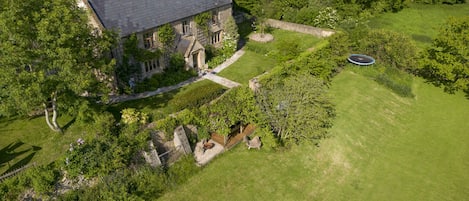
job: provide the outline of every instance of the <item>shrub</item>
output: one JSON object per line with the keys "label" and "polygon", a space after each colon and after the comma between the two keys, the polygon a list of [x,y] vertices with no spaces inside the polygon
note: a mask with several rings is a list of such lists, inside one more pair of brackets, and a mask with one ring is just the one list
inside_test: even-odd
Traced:
{"label": "shrub", "polygon": [[169,168],[167,172],[168,181],[168,185],[172,187],[176,187],[178,185],[182,184],[186,181],[193,175],[197,173],[200,169],[195,165],[194,157],[190,155],[187,155],[182,158],[170,167]]}
{"label": "shrub", "polygon": [[58,170],[54,167],[54,164],[49,164],[51,165],[41,166],[35,167],[30,170],[28,170],[29,174],[28,175],[31,179],[31,184],[35,192],[43,194],[48,192],[52,192],[58,180],[60,175]]}
{"label": "shrub", "polygon": [[[180,67],[178,68],[174,68],[176,69],[171,68],[166,71],[162,73],[155,74],[150,78],[148,78],[137,84],[135,91],[138,93],[146,91],[152,91],[157,90],[157,89],[162,87],[174,85],[187,80],[198,75],[197,74],[194,70],[186,70]],[[175,65],[179,65],[181,64],[177,64]],[[177,63],[176,61],[173,62]]]}
{"label": "shrub", "polygon": [[121,111],[122,115],[121,120],[124,124],[136,124],[142,125],[148,122],[148,115],[142,112],[138,111],[134,108],[128,108]]}
{"label": "shrub", "polygon": [[286,38],[282,38],[282,39],[278,41],[275,45],[275,52],[274,57],[280,62],[287,61],[296,58],[301,52],[301,50],[299,46],[299,41]]}
{"label": "shrub", "polygon": [[198,88],[183,94],[179,94],[169,101],[168,104],[174,105],[176,111],[179,111],[187,108],[188,109],[200,107],[202,105],[214,99],[222,94],[225,90],[225,89],[218,85],[208,85],[207,87],[203,88]]}
{"label": "shrub", "polygon": [[268,55],[272,50],[268,48],[265,44],[256,42],[250,42],[246,44],[246,49],[256,53],[264,55]]}

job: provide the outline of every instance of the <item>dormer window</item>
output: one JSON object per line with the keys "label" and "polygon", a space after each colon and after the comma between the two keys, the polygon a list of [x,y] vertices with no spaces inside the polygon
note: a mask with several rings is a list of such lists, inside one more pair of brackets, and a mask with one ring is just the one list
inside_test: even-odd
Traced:
{"label": "dormer window", "polygon": [[182,34],[185,35],[189,35],[191,34],[190,25],[189,21],[185,20],[183,21],[182,22]]}
{"label": "dormer window", "polygon": [[154,35],[153,32],[149,32],[144,34],[143,35],[144,48],[146,49],[149,49],[154,48],[156,44],[154,39]]}
{"label": "dormer window", "polygon": [[212,11],[212,14],[211,23],[215,25],[218,24],[219,20],[218,13],[218,11]]}

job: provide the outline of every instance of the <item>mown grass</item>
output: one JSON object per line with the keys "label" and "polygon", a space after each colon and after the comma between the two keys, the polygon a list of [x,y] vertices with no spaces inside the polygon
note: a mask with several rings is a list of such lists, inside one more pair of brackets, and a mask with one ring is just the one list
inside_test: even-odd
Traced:
{"label": "mown grass", "polygon": [[272,29],[271,33],[274,37],[274,41],[266,43],[262,43],[251,41],[249,41],[245,48],[245,55],[242,57],[228,68],[220,72],[219,75],[242,84],[247,84],[250,79],[270,70],[277,65],[280,54],[281,54],[279,49],[282,44],[298,45],[297,50],[301,52],[313,47],[319,43],[322,40],[311,35],[276,29]]}
{"label": "mown grass", "polygon": [[469,126],[466,122],[469,114],[469,102],[462,94],[450,95],[418,78],[414,79],[413,86],[414,98],[403,98],[358,72],[346,70],[334,78],[330,91],[336,105],[337,115],[333,127],[330,131],[333,137],[324,141],[318,149],[312,145],[303,145],[287,150],[275,152],[248,150],[242,145],[218,158],[192,178],[177,191],[165,194],[160,200],[204,200],[208,197],[217,200],[465,200],[469,195],[469,160]]}
{"label": "mown grass", "polygon": [[433,39],[437,36],[440,26],[444,24],[448,17],[453,16],[464,16],[469,15],[469,3],[464,4],[446,5],[445,4],[439,5],[412,4],[407,8],[397,13],[387,13],[370,20],[369,25],[373,28],[379,28],[397,31],[407,34],[414,39],[420,48],[424,48],[430,45]]}
{"label": "mown grass", "polygon": [[247,85],[249,80],[254,77],[258,75],[262,74],[268,71],[274,67],[277,63],[275,60],[267,56],[250,51],[246,51],[244,55],[237,61],[229,67],[217,74],[221,76],[229,79],[244,85]]}
{"label": "mown grass", "polygon": [[[78,122],[74,123],[73,118],[66,116],[59,118],[59,124],[68,127],[63,134],[55,133],[47,127],[44,117],[30,118],[0,118],[0,175],[4,173],[28,164],[36,162],[38,164],[47,164],[52,162],[58,158],[69,148],[69,144],[76,141],[79,137],[84,138],[86,135]],[[126,108],[136,108],[149,113],[155,118],[176,112],[193,105],[198,105],[212,100],[214,96],[221,93],[226,89],[221,86],[208,80],[202,80],[180,89],[149,98],[126,102],[109,106],[108,110],[112,112],[116,117],[120,116],[120,110]]]}
{"label": "mown grass", "polygon": [[[50,130],[47,126],[43,116],[35,118],[4,118],[0,119],[0,175],[25,165],[35,162],[39,165],[50,163],[60,157],[63,152],[69,148],[69,144],[84,136],[79,127],[75,126],[69,127],[64,134],[57,133]],[[66,125],[72,121],[72,118],[68,117],[63,117],[59,118],[59,125]]]}
{"label": "mown grass", "polygon": [[167,115],[180,111],[186,108],[191,108],[200,106],[212,100],[222,94],[227,89],[222,86],[209,80],[202,80],[179,89],[147,98],[124,102],[112,105],[107,109],[116,116],[118,116],[121,110],[127,108],[135,108],[151,114],[154,119],[163,118]]}

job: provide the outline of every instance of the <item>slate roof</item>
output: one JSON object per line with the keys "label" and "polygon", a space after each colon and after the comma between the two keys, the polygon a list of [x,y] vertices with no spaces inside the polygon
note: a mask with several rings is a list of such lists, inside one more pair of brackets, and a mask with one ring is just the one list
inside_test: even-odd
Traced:
{"label": "slate roof", "polygon": [[233,0],[88,0],[91,7],[103,25],[107,29],[116,29],[120,30],[120,36],[126,36],[135,32],[139,32],[162,25],[167,23],[172,22],[225,5],[231,4]]}

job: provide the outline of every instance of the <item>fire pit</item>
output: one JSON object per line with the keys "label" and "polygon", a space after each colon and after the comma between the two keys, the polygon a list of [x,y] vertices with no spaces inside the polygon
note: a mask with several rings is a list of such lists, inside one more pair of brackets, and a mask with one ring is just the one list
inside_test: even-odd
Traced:
{"label": "fire pit", "polygon": [[213,148],[215,145],[215,144],[211,142],[206,142],[208,143],[205,143],[204,142],[203,147],[205,150]]}

